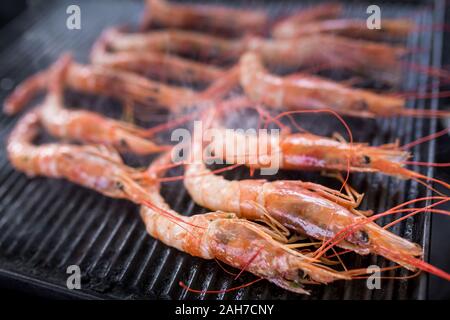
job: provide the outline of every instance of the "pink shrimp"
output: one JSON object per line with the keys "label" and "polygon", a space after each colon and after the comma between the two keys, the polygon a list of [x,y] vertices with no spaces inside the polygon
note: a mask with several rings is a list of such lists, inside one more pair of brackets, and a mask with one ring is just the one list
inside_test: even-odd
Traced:
{"label": "pink shrimp", "polygon": [[260,54],[263,61],[269,65],[278,66],[297,69],[301,67],[314,67],[318,66],[334,70],[347,70],[390,85],[398,85],[401,79],[401,70],[402,64],[400,59],[406,54],[404,48],[394,46],[386,44],[346,38],[337,36],[320,34],[291,39],[278,39],[270,40],[259,38],[248,39],[247,48]]}
{"label": "pink shrimp", "polygon": [[91,54],[91,62],[94,64],[116,69],[121,69],[155,77],[162,79],[173,80],[185,83],[209,83],[218,78],[224,76],[224,71],[219,67],[194,61],[173,55],[155,51],[137,52],[132,52],[126,51],[116,52],[109,50],[109,40],[115,36],[115,28],[106,30],[94,45]]}
{"label": "pink shrimp", "polygon": [[269,73],[262,64],[261,58],[256,52],[248,52],[240,59],[240,82],[245,92],[253,101],[265,104],[272,107],[280,108],[284,107],[291,110],[302,108],[330,108],[341,114],[359,117],[367,117],[371,118],[379,116],[385,117],[392,116],[444,117],[449,116],[450,112],[429,110],[410,110],[405,108],[405,99],[395,96],[375,93],[369,90],[351,88],[345,85],[316,76],[304,74],[296,74],[296,78],[282,77]]}
{"label": "pink shrimp", "polygon": [[335,18],[340,15],[342,11],[342,7],[340,4],[332,3],[328,3],[320,5],[314,6],[309,8],[305,8],[297,13],[292,14],[288,16],[272,26],[271,31],[272,36],[276,38],[290,38],[296,34],[297,30],[301,29],[304,25],[314,21],[319,21],[324,19],[328,19]]}
{"label": "pink shrimp", "polygon": [[74,140],[87,143],[96,143],[117,148],[118,150],[131,152],[143,155],[167,150],[170,146],[159,146],[147,139],[141,138],[148,130],[117,120],[107,118],[99,114],[84,110],[69,110],[64,107],[63,96],[63,86],[68,68],[71,62],[71,57],[68,55],[63,55],[52,67],[52,76],[50,80],[50,89],[44,102],[40,108],[40,115],[42,124],[50,134],[58,138]]}
{"label": "pink shrimp", "polygon": [[233,39],[233,40],[192,31],[176,30],[159,30],[143,33],[127,33],[116,28],[109,29],[109,36],[108,44],[111,50],[116,51],[157,51],[165,53],[169,52],[179,54],[192,56],[204,60],[213,58],[216,60],[228,60],[238,58],[245,49],[245,39]]}
{"label": "pink shrimp", "polygon": [[412,21],[405,19],[382,19],[381,29],[371,29],[367,28],[367,21],[364,19],[330,19],[332,20],[311,21],[313,22],[302,23],[300,27],[292,28],[287,32],[278,32],[275,30],[273,34],[276,38],[294,38],[314,34],[335,34],[348,37],[375,40],[386,38],[399,38],[406,37],[410,32],[414,30],[414,24]]}
{"label": "pink shrimp", "polygon": [[145,10],[144,18],[141,24],[141,29],[145,30],[152,24],[170,28],[189,29],[204,30],[208,32],[215,32],[233,35],[240,34],[244,32],[255,33],[263,33],[268,25],[268,16],[263,10],[247,10],[216,5],[175,4],[164,0],[146,0],[147,6]]}
{"label": "pink shrimp", "polygon": [[[70,88],[78,91],[115,97],[115,98],[129,100],[147,104],[151,102],[169,108],[177,108],[179,102],[188,103],[195,100],[196,94],[193,90],[166,85],[161,83],[155,82],[133,73],[119,70],[113,70],[99,66],[88,66],[72,62],[68,67],[67,73],[65,79],[65,85]],[[3,111],[8,114],[13,114],[18,112],[40,91],[45,90],[48,86],[50,75],[50,70],[45,70],[33,75],[20,84],[4,102]]]}
{"label": "pink shrimp", "polygon": [[7,151],[9,159],[14,168],[25,173],[29,176],[44,176],[54,178],[64,178],[75,183],[94,190],[110,197],[128,199],[134,202],[141,204],[148,200],[144,189],[139,185],[149,179],[142,171],[126,166],[114,149],[98,145],[84,145],[86,146],[53,143],[34,145],[33,141],[40,131],[40,116],[38,110],[34,109],[22,117],[18,122],[9,137],[7,144]]}

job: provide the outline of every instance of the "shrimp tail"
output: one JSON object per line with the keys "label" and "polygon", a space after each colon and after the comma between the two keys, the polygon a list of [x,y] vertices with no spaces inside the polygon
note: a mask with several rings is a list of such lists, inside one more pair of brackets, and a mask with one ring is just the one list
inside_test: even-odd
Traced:
{"label": "shrimp tail", "polygon": [[371,241],[374,253],[381,255],[388,259],[401,265],[409,270],[414,271],[418,268],[418,265],[412,262],[416,260],[420,260],[415,258],[423,255],[423,250],[418,244],[411,242],[396,235],[382,228],[375,224],[366,224],[367,227],[366,231],[368,235],[369,241]]}
{"label": "shrimp tail", "polygon": [[[382,255],[387,258],[401,265],[407,269],[412,271],[416,271],[418,269],[432,274],[447,280],[450,281],[450,274],[416,257],[421,255],[421,251],[420,247],[416,244],[416,248],[412,247],[413,244],[405,240],[408,245],[403,247],[404,250],[398,250],[399,241],[396,241],[396,248],[394,251],[386,246],[381,246],[377,247],[377,253]],[[385,241],[389,241],[388,239]]]}
{"label": "shrimp tail", "polygon": [[12,115],[16,114],[22,110],[26,104],[30,102],[39,92],[45,90],[48,83],[49,74],[48,70],[44,70],[35,74],[31,76],[16,87],[13,91],[5,100],[3,108],[4,113],[8,115]]}

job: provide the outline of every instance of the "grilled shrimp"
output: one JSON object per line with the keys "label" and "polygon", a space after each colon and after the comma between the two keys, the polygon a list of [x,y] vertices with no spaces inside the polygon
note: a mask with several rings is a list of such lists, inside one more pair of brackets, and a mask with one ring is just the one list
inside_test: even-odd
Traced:
{"label": "grilled shrimp", "polygon": [[335,3],[327,3],[325,4],[319,5],[304,9],[285,18],[280,21],[272,26],[271,31],[272,36],[276,38],[289,38],[293,37],[299,29],[311,22],[315,21],[319,21],[325,19],[330,19],[338,17],[342,11],[342,5]]}
{"label": "grilled shrimp", "polygon": [[356,89],[331,81],[315,76],[299,74],[293,79],[287,77],[285,78],[271,74],[266,70],[262,63],[260,55],[254,52],[247,52],[241,57],[240,64],[240,82],[245,92],[253,101],[263,103],[269,106],[280,108],[285,107],[289,109],[308,108],[330,108],[342,114],[363,117],[388,116],[399,115],[404,110],[405,100],[402,98],[373,93],[368,90]]}
{"label": "grilled shrimp", "polygon": [[423,185],[431,190],[437,191],[426,182],[431,180],[450,190],[450,184],[440,180],[432,178],[411,170],[405,167],[409,163],[410,153],[404,150],[396,142],[377,146],[371,146],[366,143],[350,143],[345,141],[343,137],[338,135],[334,138],[325,137],[308,132],[291,133],[282,130],[280,134],[268,134],[263,136],[256,134],[251,134],[223,128],[215,117],[214,113],[249,107],[253,104],[247,98],[238,96],[224,101],[213,109],[206,111],[206,115],[212,116],[215,126],[208,148],[210,154],[222,159],[229,164],[244,164],[254,169],[263,168],[271,168],[275,166],[280,169],[289,170],[316,171],[329,171],[379,173],[402,179],[411,179]]}
{"label": "grilled shrimp", "polygon": [[98,145],[87,145],[83,146],[66,144],[52,143],[34,146],[33,142],[40,130],[40,117],[38,109],[34,109],[26,114],[19,120],[8,139],[7,146],[7,151],[10,162],[16,169],[23,172],[29,176],[44,176],[54,178],[64,178],[72,182],[97,191],[109,197],[127,199],[139,204],[143,203],[148,199],[145,191],[140,185],[141,181],[145,181],[149,178],[138,170],[125,165],[118,154],[114,149]]}
{"label": "grilled shrimp", "polygon": [[129,52],[125,51],[117,52],[112,52],[108,50],[109,39],[114,37],[115,31],[113,28],[105,31],[95,44],[91,53],[91,62],[94,64],[116,69],[126,70],[167,80],[173,80],[185,83],[208,83],[222,76],[224,72],[221,68],[211,65],[198,62],[173,55],[155,51],[137,52]]}
{"label": "grilled shrimp", "polygon": [[232,61],[237,59],[247,50],[255,51],[260,54],[266,64],[287,68],[314,67],[319,66],[331,69],[345,69],[388,84],[398,84],[400,79],[401,63],[400,59],[405,53],[405,49],[385,44],[359,40],[324,34],[305,36],[298,39],[268,39],[256,37],[246,37],[239,39],[226,39],[194,32],[177,30],[157,31],[145,33],[126,33],[116,29],[109,30],[109,47],[114,51],[152,51],[167,52],[197,57],[201,59],[214,59],[214,61]]}
{"label": "grilled shrimp", "polygon": [[53,73],[50,82],[50,88],[46,98],[40,110],[40,115],[42,124],[49,133],[56,137],[64,139],[75,140],[82,142],[100,144],[112,147],[122,151],[127,151],[142,155],[163,151],[167,150],[168,146],[159,146],[151,141],[141,137],[145,132],[145,130],[136,126],[120,121],[108,118],[96,113],[84,110],[69,110],[64,107],[63,98],[63,84],[65,80],[67,69],[71,62],[71,58],[67,55],[60,58],[52,67]]}
{"label": "grilled shrimp", "polygon": [[247,48],[260,54],[264,62],[270,65],[281,66],[286,68],[313,67],[319,66],[324,68],[333,69],[347,70],[384,83],[392,85],[397,85],[401,78],[401,63],[400,58],[406,53],[403,48],[385,44],[353,39],[330,35],[320,34],[301,37],[297,39],[277,39],[271,40],[259,38],[251,38],[247,43]]}
{"label": "grilled shrimp", "polygon": [[[214,212],[187,217],[181,215],[170,208],[159,193],[159,185],[148,188],[150,200],[154,207],[142,207],[141,215],[149,234],[167,245],[192,255],[206,259],[216,259],[236,268],[244,269],[285,289],[299,293],[309,293],[301,287],[305,275],[310,279],[320,283],[327,283],[338,280],[351,278],[343,272],[338,272],[315,262],[309,258],[273,239],[271,234],[267,228],[243,219],[238,219],[234,213]],[[156,167],[161,166],[161,159],[151,164]]]}
{"label": "grilled shrimp", "polygon": [[382,19],[381,29],[371,29],[367,28],[367,21],[363,19],[332,19],[330,20],[313,21],[301,24],[301,26],[280,32],[274,31],[273,35],[277,38],[292,38],[321,33],[342,35],[348,37],[375,40],[386,38],[399,38],[406,37],[414,28],[414,24],[412,21],[405,19]]}
{"label": "grilled shrimp", "polygon": [[268,17],[266,13],[260,10],[247,10],[215,5],[176,4],[163,0],[146,0],[147,6],[141,28],[145,30],[151,23],[170,28],[189,29],[203,30],[209,32],[218,32],[233,35],[238,35],[244,32],[255,33],[260,33],[264,32],[268,24]]}
{"label": "grilled shrimp", "polygon": [[[109,69],[99,66],[91,66],[83,65],[73,62],[68,67],[65,79],[65,85],[71,89],[89,93],[115,97],[114,98],[134,101],[148,104],[150,102],[169,108],[176,108],[180,101],[187,102],[195,100],[196,93],[189,89],[171,86],[156,82],[130,72]],[[51,72],[50,69],[33,75],[20,84],[5,101],[3,111],[8,114],[15,114],[40,91],[47,89]]]}
{"label": "grilled shrimp", "polygon": [[[346,196],[334,190],[312,183],[297,181],[279,181],[269,182],[265,180],[251,180],[229,181],[220,176],[213,175],[202,162],[195,161],[188,164],[185,175],[184,183],[189,193],[196,203],[211,210],[219,210],[236,213],[239,217],[252,220],[275,221],[283,227],[319,240],[327,240],[333,238],[342,230],[357,223],[366,218],[354,208],[359,204],[352,195]],[[343,248],[352,250],[360,254],[379,254],[411,270],[416,268],[407,261],[423,254],[420,246],[397,236],[372,222],[364,224],[355,232],[351,233],[336,245]],[[194,148],[194,152],[198,154],[202,150]]]}
{"label": "grilled shrimp", "polygon": [[109,30],[108,43],[112,51],[157,51],[165,53],[169,52],[179,54],[193,56],[203,60],[212,58],[223,60],[237,59],[244,50],[246,42],[242,39],[227,39],[196,32],[179,30],[159,30],[143,33],[126,33],[115,28]]}

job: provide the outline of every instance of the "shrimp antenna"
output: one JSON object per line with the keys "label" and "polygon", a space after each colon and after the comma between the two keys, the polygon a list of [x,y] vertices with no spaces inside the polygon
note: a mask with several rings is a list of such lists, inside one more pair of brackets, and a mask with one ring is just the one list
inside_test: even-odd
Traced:
{"label": "shrimp antenna", "polygon": [[425,109],[427,110],[407,109],[402,109],[397,112],[396,115],[401,116],[406,116],[422,118],[450,118],[450,111],[440,110],[431,110]]}
{"label": "shrimp antenna", "polygon": [[431,190],[435,192],[439,193],[426,183],[426,181],[431,181],[440,185],[446,188],[446,189],[450,189],[450,184],[436,178],[426,176],[422,174],[409,170],[406,169],[409,173],[412,180],[419,182],[420,181],[424,183],[420,183],[426,186]]}
{"label": "shrimp antenna", "polygon": [[418,139],[402,146],[400,148],[404,150],[410,149],[411,148],[417,145],[427,142],[445,135],[450,132],[450,128],[446,128],[442,130],[424,137]]}
{"label": "shrimp antenna", "polygon": [[[320,258],[324,253],[333,247],[349,235],[355,232],[360,226],[374,221],[379,218],[399,212],[397,209],[409,204],[425,200],[439,199],[444,200],[440,203],[450,201],[450,197],[425,197],[422,198],[411,200],[397,206],[384,212],[354,223],[341,230],[332,238],[323,243],[323,244],[317,251],[315,255],[316,259]],[[450,274],[436,267],[431,265],[424,261],[413,257],[397,256],[393,253],[389,251],[389,256],[395,256],[396,260],[404,262],[419,269],[430,273],[450,281]],[[415,213],[427,212],[427,207],[423,208],[417,209]],[[450,213],[446,211],[445,215],[450,215]]]}

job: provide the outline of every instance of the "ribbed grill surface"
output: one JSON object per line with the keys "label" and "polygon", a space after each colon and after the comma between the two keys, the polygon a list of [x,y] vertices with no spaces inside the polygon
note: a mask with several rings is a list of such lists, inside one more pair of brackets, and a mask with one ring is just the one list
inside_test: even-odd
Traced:
{"label": "ribbed grill surface", "polygon": [[[392,299],[425,298],[426,276],[407,280],[382,280],[382,290],[368,290],[364,281],[340,282],[326,286],[314,286],[310,297],[292,294],[264,281],[249,287],[226,294],[200,295],[184,291],[178,284],[179,280],[196,289],[220,290],[252,280],[253,276],[245,274],[240,281],[235,281],[220,269],[216,262],[194,258],[162,244],[148,236],[138,214],[138,207],[125,201],[113,200],[67,182],[42,178],[29,179],[12,169],[8,162],[4,146],[0,150],[0,281],[10,278],[34,280],[42,287],[65,288],[67,265],[78,264],[82,271],[82,290],[71,293],[78,295],[85,294],[102,298],[243,299]],[[15,85],[31,74],[49,65],[63,52],[71,51],[79,62],[87,62],[90,47],[103,28],[113,25],[136,24],[143,8],[140,1],[55,1],[35,4],[0,33],[2,47],[0,51],[0,74],[5,84],[11,80]],[[435,121],[409,118],[398,118],[385,120],[365,121],[349,119],[356,140],[370,142],[376,145],[397,140],[403,144],[435,131]],[[393,179],[380,175],[354,175],[351,182],[358,190],[367,193],[362,207],[380,212],[401,202],[425,195],[425,190],[414,183]],[[407,41],[408,48],[422,48],[411,55],[411,62],[426,66],[440,66],[441,32],[411,34]],[[382,16],[397,15],[415,17],[420,24],[431,26],[442,22],[442,1],[437,1],[435,10],[431,6],[382,4]],[[393,227],[394,232],[423,245],[427,250],[429,233],[429,221],[427,216],[419,215]],[[174,209],[185,214],[206,212],[192,203],[181,182],[164,185],[163,195]],[[405,70],[403,91],[425,92],[432,83],[426,74]],[[79,3],[82,13],[82,30],[67,30],[65,26],[67,5]],[[352,254],[345,258],[348,266],[365,266],[376,264],[382,267],[392,265],[379,257],[360,257]],[[434,143],[413,148],[416,161],[433,161]],[[98,97],[94,101],[95,109],[110,114],[119,114],[117,105]],[[0,138],[4,141],[18,117],[7,117],[2,114],[0,118]],[[309,179],[326,182],[332,181],[316,174],[282,173],[277,177]],[[411,101],[408,108],[437,108],[436,100]],[[293,2],[279,3],[267,5],[273,10],[292,8]],[[359,4],[348,10],[350,14],[364,14],[366,6]],[[227,174],[227,179],[248,176],[246,170]],[[323,133],[329,134],[339,129],[331,121]],[[1,102],[11,89],[0,88]],[[131,163],[145,165],[147,161],[129,158]],[[317,121],[312,119],[305,127],[317,128]],[[86,99],[75,96],[70,101],[87,103]],[[392,271],[385,275],[405,275],[406,271]],[[22,30],[18,36],[11,37],[12,30]],[[388,217],[379,222],[386,223],[394,218]]]}

